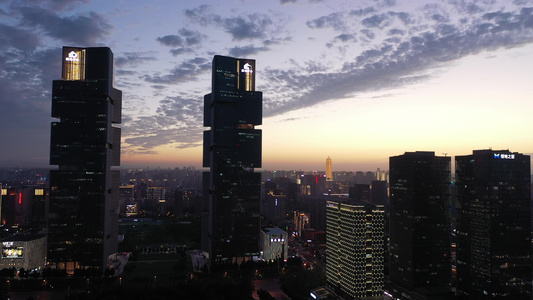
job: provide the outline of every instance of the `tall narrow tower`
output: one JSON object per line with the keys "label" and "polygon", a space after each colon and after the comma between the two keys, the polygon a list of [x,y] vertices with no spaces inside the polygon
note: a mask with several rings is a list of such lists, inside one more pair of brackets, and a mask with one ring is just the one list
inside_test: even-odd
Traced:
{"label": "tall narrow tower", "polygon": [[212,66],[212,92],[204,96],[204,126],[212,128],[204,132],[204,146],[203,167],[210,167],[210,173],[204,173],[204,192],[202,230],[202,249],[209,253],[210,264],[222,264],[259,255],[260,219],[259,213],[260,205],[260,174],[254,172],[254,168],[261,167],[261,131],[254,127],[262,124],[262,93],[255,90],[255,60],[241,59],[215,55]]}
{"label": "tall narrow tower", "polygon": [[118,203],[119,171],[113,171],[112,166],[120,166],[120,142],[121,130],[114,125],[121,122],[121,112],[122,92],[113,87],[113,54],[108,47],[88,48],[80,48],[64,47],[62,59],[62,80],[53,81],[52,100],[52,116],[60,120],[51,124],[50,164],[57,165],[59,169],[50,171],[50,193],[48,253],[47,260],[50,266],[72,272],[77,268],[93,267],[102,269],[106,268],[109,255],[117,251],[118,237]]}
{"label": "tall narrow tower", "polygon": [[333,181],[332,168],[332,162],[330,157],[328,156],[326,160],[326,181],[329,182]]}

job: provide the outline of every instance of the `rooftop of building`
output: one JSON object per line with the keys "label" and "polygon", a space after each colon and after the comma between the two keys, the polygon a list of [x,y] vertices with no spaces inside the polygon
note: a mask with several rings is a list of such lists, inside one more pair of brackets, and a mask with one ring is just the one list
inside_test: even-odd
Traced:
{"label": "rooftop of building", "polygon": [[17,234],[7,237],[0,239],[0,242],[6,242],[25,241],[29,241],[39,239],[47,236],[45,235],[47,234],[37,233],[32,233],[30,234]]}
{"label": "rooftop of building", "polygon": [[333,293],[329,291],[326,287],[320,287],[310,291],[311,297],[314,299],[325,299],[333,295]]}
{"label": "rooftop of building", "polygon": [[265,228],[263,231],[266,233],[264,234],[275,235],[286,235],[287,233],[281,229],[276,227],[272,228]]}

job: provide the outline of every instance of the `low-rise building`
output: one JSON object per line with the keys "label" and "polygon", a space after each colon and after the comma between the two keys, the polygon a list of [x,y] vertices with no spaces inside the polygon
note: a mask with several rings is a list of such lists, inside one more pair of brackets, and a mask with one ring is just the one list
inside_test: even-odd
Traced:
{"label": "low-rise building", "polygon": [[46,260],[47,240],[45,234],[19,234],[13,236],[7,237],[0,240],[1,253],[0,262],[0,269],[15,267],[17,270],[23,268],[26,270],[40,270],[45,267]]}
{"label": "low-rise building", "polygon": [[279,258],[283,259],[287,259],[288,253],[288,236],[286,232],[278,228],[266,228],[261,231],[261,246],[262,256],[265,261],[275,260]]}

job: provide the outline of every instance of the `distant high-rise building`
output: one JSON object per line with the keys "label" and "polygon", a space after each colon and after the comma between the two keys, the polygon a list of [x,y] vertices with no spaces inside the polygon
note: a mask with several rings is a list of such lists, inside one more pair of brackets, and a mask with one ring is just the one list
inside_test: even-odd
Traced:
{"label": "distant high-rise building", "polygon": [[202,232],[202,249],[207,252],[211,263],[227,263],[241,258],[259,255],[260,235],[260,212],[261,174],[254,172],[254,168],[261,167],[262,145],[261,131],[254,127],[262,124],[262,93],[255,90],[255,60],[234,58],[216,55],[213,60],[212,69],[212,92],[204,96],[204,126],[212,128],[204,132],[204,146],[203,167],[210,167],[210,172],[204,174],[204,194]]}
{"label": "distant high-rise building", "polygon": [[298,211],[294,211],[294,222],[295,228],[294,230],[298,237],[302,237],[302,233],[305,228],[309,228],[310,226],[310,218],[309,213],[302,212]]}
{"label": "distant high-rise building", "polygon": [[390,157],[390,261],[390,276],[391,286],[386,289],[397,298],[401,293],[409,294],[416,290],[421,289],[429,293],[433,290],[445,290],[451,288],[450,235],[450,229],[448,213],[450,202],[450,185],[451,177],[450,168],[451,162],[450,157],[441,157],[435,156],[434,152],[408,152],[403,155]]}
{"label": "distant high-rise building", "polygon": [[386,181],[377,180],[373,180],[371,186],[371,201],[369,201],[373,204],[384,205],[388,207],[388,185]]}
{"label": "distant high-rise building", "polygon": [[300,196],[322,196],[326,191],[326,175],[320,174],[307,174],[305,175],[301,175],[300,180]]}
{"label": "distant high-rise building", "polygon": [[123,185],[119,186],[119,212],[121,216],[130,216],[132,212],[132,211],[127,212],[127,207],[131,208],[133,204],[135,207],[136,205],[135,200],[135,186],[133,185]]}
{"label": "distant high-rise building", "polygon": [[144,202],[143,207],[144,210],[149,210],[153,212],[156,212],[160,214],[165,214],[166,202],[166,189],[163,187],[159,187],[151,186],[147,188],[147,196]]}
{"label": "distant high-rise building", "polygon": [[384,207],[370,204],[352,205],[328,201],[326,205],[326,245],[327,249],[326,264],[326,283],[346,299],[358,299],[366,297],[375,297],[383,295],[384,275]]}
{"label": "distant high-rise building", "polygon": [[349,196],[350,202],[357,203],[363,202],[364,203],[371,203],[370,200],[370,194],[371,192],[370,185],[366,184],[354,184],[353,186],[349,188]]}
{"label": "distant high-rise building", "polygon": [[281,226],[285,223],[286,215],[286,207],[287,197],[282,194],[277,194],[269,193],[264,196],[261,202],[261,213],[268,222],[276,226]]}
{"label": "distant high-rise building", "polygon": [[113,54],[108,47],[86,48],[63,47],[62,60],[62,80],[53,81],[52,100],[52,116],[60,121],[51,123],[50,165],[57,165],[59,169],[50,171],[49,237],[47,261],[51,267],[65,269],[71,273],[77,268],[95,267],[103,269],[107,267],[108,257],[117,251],[118,233],[119,171],[114,171],[111,166],[120,166],[120,143],[121,129],[114,125],[121,122],[122,92],[113,87],[113,71],[114,63]]}
{"label": "distant high-rise building", "polygon": [[48,193],[49,189],[43,185],[34,185],[11,187],[2,189],[0,184],[2,192],[2,199],[0,202],[0,222],[4,227],[23,231],[28,230],[39,231],[47,228],[46,206],[48,199]]}
{"label": "distant high-rise building", "polygon": [[462,299],[531,299],[532,263],[531,257],[530,156],[503,150],[499,151],[489,150],[474,150],[472,155],[456,156],[456,182],[458,206],[457,245],[457,294]]}
{"label": "distant high-rise building", "polygon": [[333,181],[332,163],[331,158],[328,156],[326,160],[326,181]]}

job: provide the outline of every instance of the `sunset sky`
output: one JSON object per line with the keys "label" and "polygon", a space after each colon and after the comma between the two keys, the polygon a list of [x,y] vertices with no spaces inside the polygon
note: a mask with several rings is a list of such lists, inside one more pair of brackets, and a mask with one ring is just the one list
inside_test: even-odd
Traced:
{"label": "sunset sky", "polygon": [[8,0],[0,2],[0,167],[49,167],[50,114],[52,81],[61,78],[61,46],[89,47],[108,46],[115,54],[115,87],[123,91],[122,167],[202,167],[203,95],[211,91],[211,60],[216,54],[256,60],[256,89],[263,92],[263,164],[263,169],[324,170],[326,157],[331,156],[334,170],[363,170],[388,169],[388,158],[409,151],[434,151],[438,155],[470,155],[474,149],[506,149],[527,154],[533,154],[533,0],[374,1],[334,0],[243,0],[181,1],[163,0],[141,1]]}

